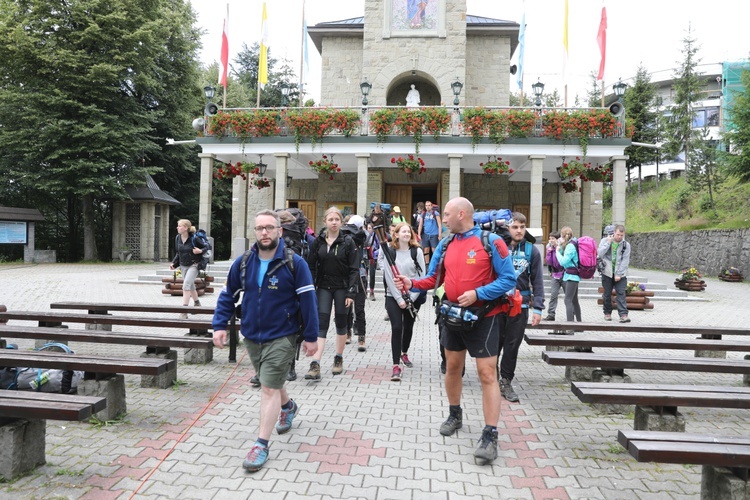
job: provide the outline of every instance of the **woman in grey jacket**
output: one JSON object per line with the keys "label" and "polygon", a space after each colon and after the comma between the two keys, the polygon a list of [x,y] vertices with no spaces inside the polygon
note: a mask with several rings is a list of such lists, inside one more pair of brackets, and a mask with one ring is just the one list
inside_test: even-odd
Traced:
{"label": "woman in grey jacket", "polygon": [[613,288],[616,293],[616,303],[621,324],[629,322],[626,298],[627,277],[630,255],[630,246],[624,239],[626,228],[622,225],[608,226],[607,236],[602,239],[598,247],[598,256],[602,263],[600,269],[603,292],[602,296],[604,317],[607,322],[612,320],[612,304],[611,295]]}

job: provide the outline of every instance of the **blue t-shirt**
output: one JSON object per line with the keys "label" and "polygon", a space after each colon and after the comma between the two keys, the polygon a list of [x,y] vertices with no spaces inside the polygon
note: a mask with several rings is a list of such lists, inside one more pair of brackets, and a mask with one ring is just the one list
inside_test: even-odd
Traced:
{"label": "blue t-shirt", "polygon": [[258,287],[261,288],[263,283],[262,282],[268,269],[271,259],[268,260],[260,259],[260,264],[258,276]]}
{"label": "blue t-shirt", "polygon": [[429,235],[439,235],[439,226],[438,222],[440,218],[440,214],[435,208],[430,212],[424,212],[421,216],[423,220],[423,230],[424,234]]}

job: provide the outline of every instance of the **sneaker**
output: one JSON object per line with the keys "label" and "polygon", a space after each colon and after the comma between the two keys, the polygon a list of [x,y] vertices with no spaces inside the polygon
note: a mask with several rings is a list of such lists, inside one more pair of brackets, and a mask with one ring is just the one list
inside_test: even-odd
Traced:
{"label": "sneaker", "polygon": [[243,468],[250,472],[258,471],[268,461],[269,453],[269,448],[254,444],[254,445],[243,462]]}
{"label": "sneaker", "polygon": [[200,300],[196,300],[195,302],[194,300],[193,306],[196,307],[201,307],[201,305]]}
{"label": "sneaker", "polygon": [[352,335],[351,331],[349,331],[346,336],[346,345],[350,345],[352,340]]}
{"label": "sneaker", "polygon": [[623,315],[622,317],[621,315],[619,322],[622,323],[629,323],[630,321],[630,320],[627,315]]}
{"label": "sneaker", "polygon": [[518,402],[519,398],[515,392],[513,388],[510,380],[503,378],[500,381],[500,386],[501,394],[507,401],[512,402]]}
{"label": "sneaker", "polygon": [[276,425],[276,430],[279,435],[286,433],[291,429],[293,420],[298,412],[299,408],[295,401],[290,399],[293,408],[286,410],[282,408],[280,412],[278,421]]}
{"label": "sneaker", "polygon": [[372,291],[371,289],[368,296],[369,300],[374,301],[376,300],[375,297],[373,289]]}
{"label": "sneaker", "polygon": [[455,433],[458,429],[462,428],[462,411],[457,414],[450,414],[446,421],[441,425],[440,430],[440,434],[445,436],[449,436]]}
{"label": "sneaker", "polygon": [[320,380],[321,376],[320,363],[312,361],[310,365],[310,369],[305,376],[305,380]]}
{"label": "sneaker", "polygon": [[365,336],[363,335],[359,335],[358,338],[358,352],[365,352],[367,348],[366,349]]}
{"label": "sneaker", "polygon": [[338,355],[334,357],[334,361],[332,369],[332,374],[334,375],[338,375],[342,374],[344,370],[343,365],[343,357]]}
{"label": "sneaker", "polygon": [[612,321],[612,317],[611,314],[605,314],[604,317],[605,321]]}
{"label": "sneaker", "polygon": [[400,381],[401,381],[402,371],[400,367],[398,366],[394,366],[393,368],[392,375],[390,380],[395,382]]}
{"label": "sneaker", "polygon": [[255,388],[260,387],[261,385],[258,375],[257,374],[252,377],[251,376],[250,382],[251,386]]}
{"label": "sneaker", "polygon": [[286,378],[287,381],[293,381],[297,379],[297,375],[296,370],[294,365],[293,364],[290,368]]}
{"label": "sneaker", "polygon": [[495,460],[498,454],[497,449],[497,433],[493,432],[489,429],[484,429],[480,439],[479,446],[473,455],[477,458],[489,462]]}
{"label": "sneaker", "polygon": [[555,321],[555,315],[549,314],[547,316],[542,319],[545,321]]}
{"label": "sneaker", "polygon": [[180,313],[179,318],[179,319],[184,320],[188,319],[188,313],[184,312],[186,313]]}
{"label": "sneaker", "polygon": [[384,321],[389,322],[390,320],[389,316],[386,312],[385,318],[384,316]]}
{"label": "sneaker", "polygon": [[402,362],[406,367],[413,368],[413,364],[409,359],[407,354],[405,353],[404,352],[401,356],[401,360]]}
{"label": "sneaker", "polygon": [[440,368],[441,374],[446,374],[446,362],[444,359],[440,364]]}

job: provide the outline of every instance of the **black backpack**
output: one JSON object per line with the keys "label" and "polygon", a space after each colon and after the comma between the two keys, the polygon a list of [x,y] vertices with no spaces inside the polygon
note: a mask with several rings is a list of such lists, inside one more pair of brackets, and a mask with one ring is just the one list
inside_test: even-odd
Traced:
{"label": "black backpack", "polygon": [[299,208],[278,209],[277,212],[286,211],[296,218],[294,222],[280,224],[283,229],[283,237],[286,247],[291,249],[303,258],[307,259],[310,251],[307,236],[307,230],[309,223],[303,212]]}
{"label": "black backpack", "polygon": [[192,243],[194,247],[202,249],[203,253],[201,254],[202,260],[197,267],[201,270],[205,270],[209,262],[212,255],[212,248],[207,236],[205,229],[198,229],[192,237]]}

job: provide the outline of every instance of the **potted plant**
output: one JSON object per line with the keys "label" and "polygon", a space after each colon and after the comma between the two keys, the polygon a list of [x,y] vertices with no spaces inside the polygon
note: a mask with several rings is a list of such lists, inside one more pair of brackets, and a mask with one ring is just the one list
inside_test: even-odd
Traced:
{"label": "potted plant", "polygon": [[266,177],[254,176],[249,183],[260,190],[267,187],[270,187],[270,180]]}
{"label": "potted plant", "polygon": [[[654,296],[654,292],[646,290],[646,285],[635,281],[627,282],[625,291],[626,295],[626,302],[628,310],[638,310],[653,309],[654,305],[649,298]],[[616,291],[612,290],[611,299],[613,307],[617,308],[616,299]],[[599,298],[598,301],[599,305],[603,303],[603,299]],[[603,287],[598,288],[599,293],[603,293]]]}
{"label": "potted plant", "polygon": [[677,288],[688,291],[703,291],[706,287],[706,283],[702,279],[702,274],[694,267],[688,267],[690,268],[683,269],[674,283]]}
{"label": "potted plant", "polygon": [[119,249],[118,254],[119,258],[121,262],[125,262],[130,261],[132,257],[132,253],[129,247],[127,246],[123,246]]}
{"label": "potted plant", "polygon": [[585,170],[581,175],[581,179],[584,181],[597,182],[612,182],[612,164],[598,165],[595,167],[591,167],[589,163],[588,166]]}
{"label": "potted plant", "polygon": [[309,164],[318,174],[325,174],[329,175],[329,180],[333,180],[334,174],[341,171],[337,164],[332,161],[332,159],[329,160],[327,155],[323,155],[321,160],[314,161],[310,161]]}
{"label": "potted plant", "polygon": [[394,157],[391,158],[391,163],[397,165],[399,169],[408,174],[421,174],[427,171],[425,164],[423,159],[410,154],[406,158],[398,156],[398,158]]}
{"label": "potted plant", "polygon": [[722,269],[718,276],[719,280],[730,282],[740,282],[744,280],[743,276],[741,272],[738,268],[734,267],[727,267]]}
{"label": "potted plant", "polygon": [[514,174],[514,169],[510,168],[510,161],[505,161],[501,158],[496,157],[494,160],[488,159],[488,161],[480,164],[480,165],[487,176],[502,174]]}

